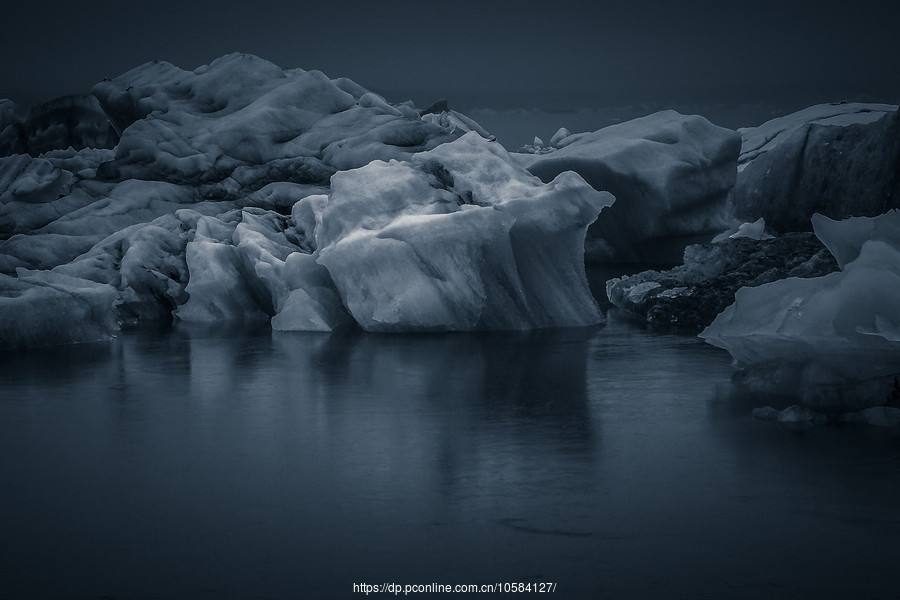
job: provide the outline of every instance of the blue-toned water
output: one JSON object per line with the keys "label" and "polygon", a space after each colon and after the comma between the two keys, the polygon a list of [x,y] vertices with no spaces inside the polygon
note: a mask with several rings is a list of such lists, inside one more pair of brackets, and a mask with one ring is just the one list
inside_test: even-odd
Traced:
{"label": "blue-toned water", "polygon": [[605,327],[524,334],[380,335],[274,334],[268,330],[131,332],[109,342],[3,355],[0,388],[0,597],[61,599],[354,598],[353,583],[427,583],[556,582],[556,598],[896,598],[900,531],[900,444],[890,435],[835,426],[795,432],[749,417],[755,401],[732,391],[728,355],[693,338],[650,332],[613,316]]}

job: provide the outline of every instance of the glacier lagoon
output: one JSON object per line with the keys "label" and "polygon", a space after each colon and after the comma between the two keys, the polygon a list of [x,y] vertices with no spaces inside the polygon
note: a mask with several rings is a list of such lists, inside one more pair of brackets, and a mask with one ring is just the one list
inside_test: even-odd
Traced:
{"label": "glacier lagoon", "polygon": [[[0,344],[22,347],[109,340],[107,344],[0,353],[1,532],[0,596],[33,598],[348,597],[356,584],[554,583],[565,597],[878,597],[894,593],[898,430],[755,422],[750,413],[796,419],[806,409],[772,410],[796,401],[734,390],[728,355],[693,338],[648,329],[614,311],[604,326],[591,297],[605,298],[604,276],[585,281],[582,260],[635,267],[634,261],[673,260],[694,238],[766,236],[767,223],[786,236],[818,210],[875,215],[896,206],[897,106],[838,103],[818,106],[736,132],[699,117],[664,111],[589,133],[563,130],[510,155],[478,124],[456,111],[392,103],[344,78],[281,68],[251,55],[232,54],[188,72],[158,60],[96,85],[94,107],[70,99],[53,109],[109,117],[58,139],[15,136],[0,178]],[[872,367],[892,366],[860,394],[891,405],[851,420],[896,424],[895,311],[896,231],[861,220],[835,246],[842,271],[794,284],[778,278],[758,317],[721,324],[712,338],[739,360],[744,382],[817,385],[838,369],[869,381]],[[752,341],[780,315],[800,316],[790,286],[803,285],[813,300],[861,270],[869,275],[823,307],[840,310],[839,324],[819,304],[786,356],[801,363],[794,379],[774,377]],[[538,332],[380,335],[340,329],[351,318],[367,331],[465,330],[589,326]],[[838,255],[889,230],[855,267]],[[215,323],[271,318],[272,329],[205,329]],[[564,202],[533,204],[556,185]],[[179,326],[158,332],[146,328],[174,317]],[[813,175],[795,181],[770,165]],[[666,299],[690,295],[680,283]],[[94,133],[112,135],[95,149]]]}
{"label": "glacier lagoon", "polygon": [[111,341],[3,354],[0,378],[0,438],[4,550],[0,587],[12,598],[252,598],[353,597],[353,583],[429,583],[556,582],[560,598],[801,598],[887,597],[896,591],[896,557],[900,548],[898,438],[884,430],[847,427],[787,428],[750,417],[760,397],[745,397],[730,385],[729,355],[692,337],[649,330],[612,310],[603,326],[518,333],[396,334],[272,332],[269,328],[222,331],[196,327],[130,331]]}

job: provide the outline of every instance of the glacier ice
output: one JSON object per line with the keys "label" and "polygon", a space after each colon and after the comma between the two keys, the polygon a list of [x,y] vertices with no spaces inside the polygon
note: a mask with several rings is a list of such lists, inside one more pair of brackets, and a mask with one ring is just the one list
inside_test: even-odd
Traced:
{"label": "glacier ice", "polygon": [[[9,316],[32,298],[88,303],[93,312],[102,311],[95,298],[103,296],[107,319],[84,319],[46,341],[87,341],[114,334],[120,324],[170,318],[195,321],[269,319],[280,329],[329,329],[351,322],[327,270],[315,261],[314,225],[293,220],[303,212],[292,209],[303,199],[329,193],[331,174],[379,159],[404,159],[472,131],[490,137],[475,121],[448,109],[422,115],[411,103],[391,104],[346,78],[331,79],[316,71],[284,69],[250,55],[232,54],[189,72],[158,60],[96,85],[96,100],[71,96],[33,108],[30,115],[9,101],[0,102],[0,164],[0,268],[8,298],[2,309],[5,327],[0,345],[34,345],[42,338],[34,320]],[[94,120],[99,113],[115,127],[105,142]],[[41,277],[68,282],[51,292]],[[41,149],[41,157],[27,155],[28,149]],[[105,148],[109,139],[119,140],[114,149]],[[66,329],[59,320],[50,319],[61,332]],[[78,121],[61,127],[59,120]]]}
{"label": "glacier ice", "polygon": [[365,167],[336,174],[332,179],[332,192],[315,233],[319,255],[318,262],[327,268],[348,310],[364,329],[376,331],[415,330],[521,329],[537,327],[589,325],[600,321],[600,314],[588,288],[583,265],[584,231],[603,208],[613,203],[613,196],[593,189],[574,173],[562,173],[547,185],[515,165],[503,147],[472,132],[453,142],[416,155],[408,162],[374,161]]}
{"label": "glacier ice", "polygon": [[[840,411],[885,404],[890,400],[900,368],[900,235],[900,211],[893,210],[875,218],[859,217],[837,222],[821,216],[813,220],[816,234],[829,249],[838,249],[835,256],[842,264],[841,271],[810,279],[789,278],[756,287],[744,287],[737,292],[734,304],[725,309],[700,336],[709,343],[728,350],[740,369],[738,378],[753,387],[791,393],[800,397],[802,405],[823,410]],[[860,232],[874,232],[867,240]]]}
{"label": "glacier ice", "polygon": [[743,139],[733,199],[735,217],[749,221],[762,217],[774,232],[809,231],[811,215],[818,213],[836,219],[854,216],[876,216],[891,208],[900,208],[900,179],[896,175],[900,161],[900,120],[896,105],[851,103],[817,105],[767,122],[757,127],[738,130]]}
{"label": "glacier ice", "polygon": [[[113,335],[120,324],[162,319],[198,322],[269,320],[276,330],[331,330],[355,322],[373,330],[519,328],[596,323],[601,317],[586,284],[582,261],[584,229],[612,199],[569,172],[548,185],[516,166],[498,143],[474,121],[445,107],[421,113],[410,104],[392,104],[346,79],[330,79],[319,72],[283,69],[249,55],[229,55],[191,72],[157,61],[97,85],[94,91],[120,138],[115,149],[54,150],[37,159],[23,154],[0,159],[0,194],[5,235],[0,241],[0,272],[7,273],[8,308],[49,292],[43,281],[64,281],[67,294],[105,318],[81,320],[63,341],[85,341]],[[33,345],[41,338],[32,321],[20,320],[23,330],[13,334],[17,321],[9,318],[3,344]]]}
{"label": "glacier ice", "polygon": [[[438,103],[422,112],[410,103],[393,104],[349,80],[300,69],[283,69],[251,55],[231,54],[189,71],[158,60],[96,85],[94,99],[68,96],[27,111],[0,100],[0,345],[29,345],[107,339],[123,324],[173,318],[185,321],[266,320],[277,330],[331,330],[356,322],[368,330],[510,329],[591,324],[601,318],[584,278],[583,257],[599,261],[676,260],[687,242],[712,237],[730,224],[725,201],[737,172],[738,136],[703,119],[667,111],[590,133],[573,133],[562,127],[532,155],[510,155],[475,121]],[[682,307],[699,303],[689,291],[703,286],[699,272],[720,269],[708,282],[761,282],[779,269],[740,280],[748,265],[733,267],[722,251],[693,250],[682,281],[650,277],[615,288],[634,307],[647,299]],[[848,274],[871,252],[871,243],[895,239],[893,225],[864,225],[834,236],[825,220],[815,226]],[[742,175],[770,155],[790,158],[792,127],[770,125],[773,135],[753,148],[745,131]],[[731,232],[724,245],[757,267],[769,264],[758,247],[765,230],[760,220]],[[884,127],[894,116],[843,108],[794,121]],[[862,327],[860,335],[889,335],[895,325],[883,315]],[[803,260],[789,274],[817,274],[824,261]],[[889,141],[885,131],[862,138]]]}
{"label": "glacier ice", "polygon": [[518,162],[546,182],[566,170],[575,171],[596,189],[610,191],[618,200],[589,230],[585,251],[587,260],[594,262],[643,262],[676,263],[687,244],[708,241],[728,226],[730,217],[726,200],[735,181],[740,139],[736,132],[713,125],[701,116],[687,116],[668,110],[584,134],[567,134],[563,129],[554,136],[559,149],[545,154],[521,154]]}

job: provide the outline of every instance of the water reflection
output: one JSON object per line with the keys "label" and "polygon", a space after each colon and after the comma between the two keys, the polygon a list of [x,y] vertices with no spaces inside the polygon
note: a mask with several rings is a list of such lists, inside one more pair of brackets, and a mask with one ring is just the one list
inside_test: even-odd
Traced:
{"label": "water reflection", "polygon": [[605,327],[520,334],[384,335],[274,334],[264,329],[136,331],[109,343],[0,356],[0,480],[4,480],[0,585],[15,597],[242,598],[347,597],[354,582],[429,582],[558,581],[567,597],[740,597],[848,593],[836,576],[822,578],[821,564],[838,574],[840,563],[871,571],[862,591],[876,592],[892,579],[885,557],[900,549],[897,520],[883,518],[898,499],[897,445],[860,445],[838,432],[797,437],[753,420],[727,384],[731,372],[727,355],[692,338],[649,331],[613,314]]}

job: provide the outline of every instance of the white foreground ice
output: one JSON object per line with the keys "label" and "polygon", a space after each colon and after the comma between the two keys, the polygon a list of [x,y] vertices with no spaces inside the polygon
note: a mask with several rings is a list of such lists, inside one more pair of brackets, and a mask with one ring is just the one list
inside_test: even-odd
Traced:
{"label": "white foreground ice", "polygon": [[601,316],[585,279],[583,253],[585,232],[601,210],[615,201],[610,194],[595,190],[576,174],[565,172],[546,185],[516,165],[501,145],[485,140],[474,132],[431,151],[417,154],[408,163],[375,161],[362,168],[338,173],[332,179],[332,195],[323,209],[315,236],[320,255],[317,261],[328,269],[348,310],[364,329],[375,331],[503,329],[589,325],[600,321]]}
{"label": "white foreground ice", "polygon": [[742,371],[743,380],[755,387],[798,395],[804,405],[825,410],[849,410],[884,404],[890,400],[896,375],[900,373],[900,211],[894,210],[875,218],[857,217],[838,222],[818,215],[813,221],[815,233],[835,256],[842,270],[822,277],[808,279],[790,278],[759,286],[743,288],[737,292],[735,303],[722,312],[701,335],[708,343],[728,350]]}

